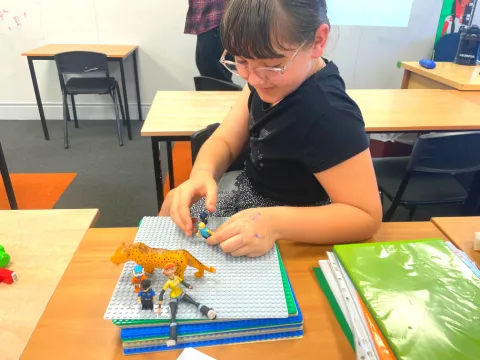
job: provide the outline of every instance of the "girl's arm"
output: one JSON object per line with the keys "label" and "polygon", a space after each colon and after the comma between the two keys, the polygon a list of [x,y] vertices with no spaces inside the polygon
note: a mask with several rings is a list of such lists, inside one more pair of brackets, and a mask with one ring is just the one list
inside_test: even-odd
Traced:
{"label": "girl's arm", "polygon": [[360,241],[370,238],[378,229],[382,220],[382,207],[370,153],[368,149],[338,165],[315,175],[330,197],[332,204],[318,207],[277,207],[268,209],[269,216],[276,239],[286,239],[306,242],[327,244]]}
{"label": "girl's arm", "polygon": [[200,171],[206,171],[213,176],[217,182],[228,168],[239,155],[248,139],[248,121],[249,117],[248,108],[248,101],[250,93],[248,86],[245,86],[238,99],[213,135],[204,143],[199,152],[190,175],[190,178]]}

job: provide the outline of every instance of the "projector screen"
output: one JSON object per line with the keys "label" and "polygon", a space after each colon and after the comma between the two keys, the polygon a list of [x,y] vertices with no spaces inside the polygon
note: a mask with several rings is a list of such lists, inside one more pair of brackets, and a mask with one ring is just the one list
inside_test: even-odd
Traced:
{"label": "projector screen", "polygon": [[328,12],[331,25],[340,26],[375,26],[398,27],[407,27],[409,23],[413,0],[326,0],[327,4]]}

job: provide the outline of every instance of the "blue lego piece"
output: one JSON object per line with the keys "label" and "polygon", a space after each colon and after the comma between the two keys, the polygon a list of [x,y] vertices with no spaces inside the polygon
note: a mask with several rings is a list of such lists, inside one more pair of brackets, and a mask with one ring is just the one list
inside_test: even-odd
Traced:
{"label": "blue lego piece", "polygon": [[199,217],[200,221],[204,223],[206,226],[208,223],[208,212],[204,211],[202,211],[199,215]]}
{"label": "blue lego piece", "polygon": [[241,343],[247,343],[271,340],[303,337],[303,330],[298,331],[290,331],[274,334],[270,334],[250,336],[241,336],[228,339],[214,340],[203,341],[188,343],[178,344],[178,345],[169,347],[165,345],[137,348],[133,348],[123,349],[124,355],[155,352],[181,349],[191,347],[201,347],[219,345],[223,345]]}
{"label": "blue lego piece", "polygon": [[143,267],[140,265],[135,265],[133,271],[135,275],[137,275],[143,273]]}

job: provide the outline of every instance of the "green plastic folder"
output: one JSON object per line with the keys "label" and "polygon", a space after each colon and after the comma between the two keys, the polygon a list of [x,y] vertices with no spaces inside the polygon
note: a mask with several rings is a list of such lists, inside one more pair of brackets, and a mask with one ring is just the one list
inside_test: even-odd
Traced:
{"label": "green plastic folder", "polygon": [[334,251],[340,260],[392,349],[399,359],[426,360],[438,359],[445,360],[480,360],[480,281],[461,259],[448,248],[442,240],[420,240],[406,242],[370,243],[334,246]]}

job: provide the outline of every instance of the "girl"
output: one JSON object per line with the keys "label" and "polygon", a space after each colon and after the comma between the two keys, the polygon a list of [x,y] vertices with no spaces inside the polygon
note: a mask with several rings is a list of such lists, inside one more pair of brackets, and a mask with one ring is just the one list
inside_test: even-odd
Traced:
{"label": "girl", "polygon": [[[234,256],[261,256],[270,250],[278,238],[322,244],[358,241],[371,237],[380,225],[382,216],[381,206],[367,138],[360,109],[346,93],[344,83],[335,64],[322,58],[330,30],[325,0],[230,0],[222,24],[222,41],[226,49],[220,61],[227,69],[249,81],[238,100],[214,134],[204,143],[198,155],[189,179],[167,195],[159,216],[169,216],[190,237],[193,231],[191,216],[197,217],[205,208],[216,216],[230,217],[206,242],[211,245],[218,243],[222,250]],[[217,193],[217,182],[247,143],[250,147],[250,157],[237,179],[235,191]],[[227,53],[235,57],[233,62],[225,60]]]}

